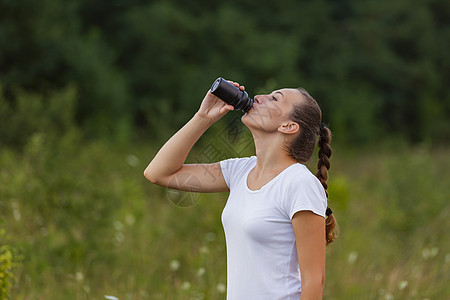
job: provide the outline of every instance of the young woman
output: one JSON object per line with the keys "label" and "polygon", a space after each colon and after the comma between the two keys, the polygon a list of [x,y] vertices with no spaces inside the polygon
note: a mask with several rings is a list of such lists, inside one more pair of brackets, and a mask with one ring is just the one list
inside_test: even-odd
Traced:
{"label": "young woman", "polygon": [[[222,214],[222,221],[226,238],[227,256],[227,300],[291,300],[322,299],[325,273],[325,246],[335,238],[336,221],[327,205],[327,182],[329,166],[331,131],[321,123],[321,111],[316,101],[303,89],[280,89],[266,95],[254,96],[254,105],[241,119],[251,132],[255,141],[256,156],[229,159],[209,164],[183,164],[193,146],[205,131],[233,108],[208,91],[198,111],[191,120],[166,142],[145,170],[144,175],[150,182],[166,187],[185,191],[204,192],[231,192]],[[312,157],[317,137],[319,150],[318,170],[315,177],[304,164]],[[243,90],[243,86],[233,82],[233,84]]]}

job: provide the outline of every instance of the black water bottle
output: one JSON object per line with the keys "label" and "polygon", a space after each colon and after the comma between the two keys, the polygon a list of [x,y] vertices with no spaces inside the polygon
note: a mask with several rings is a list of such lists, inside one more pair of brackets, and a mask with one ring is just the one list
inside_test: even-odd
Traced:
{"label": "black water bottle", "polygon": [[248,96],[247,92],[241,90],[237,87],[220,77],[216,79],[211,88],[211,93],[219,98],[223,101],[233,106],[237,110],[241,110],[247,113],[253,105],[254,101]]}

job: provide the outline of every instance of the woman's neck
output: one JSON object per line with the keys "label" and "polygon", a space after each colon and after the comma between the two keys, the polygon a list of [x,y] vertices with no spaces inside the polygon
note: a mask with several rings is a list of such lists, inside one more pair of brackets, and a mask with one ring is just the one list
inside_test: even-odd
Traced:
{"label": "woman's neck", "polygon": [[285,140],[285,136],[276,134],[266,135],[257,134],[259,135],[254,135],[255,146],[257,159],[255,170],[254,170],[256,174],[278,173],[296,162],[294,159],[289,156],[284,146]]}

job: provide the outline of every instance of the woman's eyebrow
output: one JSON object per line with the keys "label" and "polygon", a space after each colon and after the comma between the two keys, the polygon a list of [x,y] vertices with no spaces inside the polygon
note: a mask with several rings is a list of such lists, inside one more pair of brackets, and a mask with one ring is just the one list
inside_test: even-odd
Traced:
{"label": "woman's eyebrow", "polygon": [[278,93],[282,95],[282,98],[284,96],[282,92],[278,91],[274,92],[277,93]]}

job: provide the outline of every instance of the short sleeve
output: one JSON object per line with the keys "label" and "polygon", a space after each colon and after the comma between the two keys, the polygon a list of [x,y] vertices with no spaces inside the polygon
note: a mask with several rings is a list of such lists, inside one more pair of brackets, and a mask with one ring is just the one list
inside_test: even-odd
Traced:
{"label": "short sleeve", "polygon": [[290,184],[289,189],[285,195],[284,204],[284,208],[290,219],[292,219],[295,213],[299,211],[310,211],[325,218],[325,213],[327,206],[327,200],[324,188],[318,179],[314,176],[302,176]]}
{"label": "short sleeve", "polygon": [[220,161],[220,165],[223,176],[228,187],[231,189],[234,184],[234,182],[241,176],[239,176],[243,168],[251,158],[250,157],[247,157],[243,158],[232,158]]}

